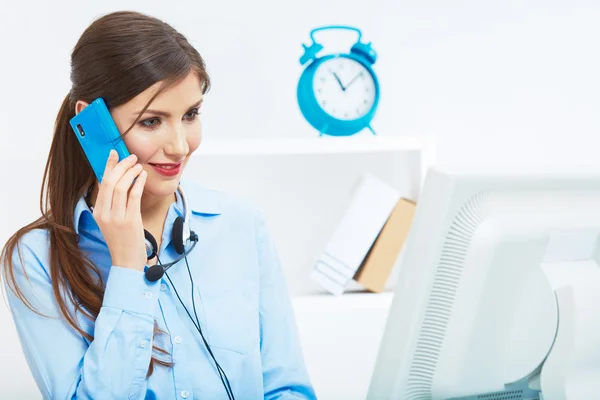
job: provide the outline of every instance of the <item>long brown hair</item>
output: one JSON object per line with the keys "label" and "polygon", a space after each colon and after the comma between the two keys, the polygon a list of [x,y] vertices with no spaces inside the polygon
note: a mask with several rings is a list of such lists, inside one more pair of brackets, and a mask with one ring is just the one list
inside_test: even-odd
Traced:
{"label": "long brown hair", "polygon": [[[52,287],[62,315],[73,328],[91,342],[94,338],[77,325],[75,314],[80,312],[92,321],[98,316],[104,296],[104,285],[98,268],[82,253],[77,244],[78,240],[74,227],[74,212],[77,201],[97,182],[95,176],[68,122],[75,114],[75,104],[79,99],[89,103],[100,96],[104,99],[109,109],[124,104],[157,82],[161,82],[160,88],[124,135],[132,128],[156,96],[161,92],[180,81],[193,71],[199,76],[203,93],[209,90],[210,82],[203,59],[185,37],[165,22],[153,17],[132,11],[119,11],[99,17],[84,31],[71,54],[71,77],[72,87],[61,105],[54,127],[54,134],[45,168],[40,196],[41,217],[20,229],[8,240],[0,256],[3,277],[8,286],[25,305],[38,314],[16,283],[12,258],[16,248],[22,264],[19,241],[26,234],[35,229],[44,229],[48,231],[50,268]],[[173,366],[170,362],[153,356],[148,371],[148,377],[153,373],[155,363],[166,366]],[[154,350],[162,354],[169,354],[155,345]],[[155,321],[154,334],[160,334]],[[69,303],[74,307],[74,312],[69,311]]]}

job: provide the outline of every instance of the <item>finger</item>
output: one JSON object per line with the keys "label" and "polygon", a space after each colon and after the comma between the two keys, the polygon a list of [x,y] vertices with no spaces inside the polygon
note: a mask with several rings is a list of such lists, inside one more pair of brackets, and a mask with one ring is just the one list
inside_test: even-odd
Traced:
{"label": "finger", "polygon": [[118,163],[118,156],[116,150],[111,150],[109,154],[103,175],[102,182],[99,182],[99,188],[94,209],[95,214],[106,212],[110,212],[110,201],[107,201],[112,199],[112,193],[110,193],[110,197],[108,197],[108,191],[103,189],[103,185],[105,187],[109,186],[108,183],[108,178],[111,172]]}
{"label": "finger", "polygon": [[[102,206],[101,211],[104,215],[109,215],[111,211],[113,200],[113,193],[116,185],[128,169],[135,164],[137,157],[133,154],[119,162],[115,166],[111,168],[108,174],[103,176],[103,180],[99,194],[101,197]],[[118,160],[117,156],[114,158]]]}
{"label": "finger", "polygon": [[133,181],[140,173],[143,169],[141,164],[137,164],[132,167],[123,175],[114,188],[111,211],[112,217],[119,221],[124,220],[126,216],[127,202],[128,192],[132,185]]}
{"label": "finger", "polygon": [[120,161],[118,163],[109,173],[109,179],[116,185],[129,169],[135,165],[137,161],[137,156],[133,154]]}
{"label": "finger", "polygon": [[103,172],[103,177],[107,176],[114,167],[118,162],[117,152],[113,149],[114,150],[110,150],[105,167],[104,174]]}
{"label": "finger", "polygon": [[144,170],[142,170],[132,188],[129,194],[127,205],[127,218],[133,217],[141,214],[141,200],[145,184],[147,177],[147,172]]}

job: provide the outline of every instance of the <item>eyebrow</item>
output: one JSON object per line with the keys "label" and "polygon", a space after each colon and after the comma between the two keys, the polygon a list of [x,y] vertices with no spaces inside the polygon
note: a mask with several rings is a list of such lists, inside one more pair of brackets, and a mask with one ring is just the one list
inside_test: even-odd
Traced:
{"label": "eyebrow", "polygon": [[[172,115],[168,112],[158,110],[148,109],[146,110],[145,110],[144,114],[149,113],[151,113],[168,118]],[[197,107],[203,102],[203,98],[188,107],[188,110],[192,108]],[[133,113],[133,115],[139,115],[141,112],[141,110],[138,111]]]}

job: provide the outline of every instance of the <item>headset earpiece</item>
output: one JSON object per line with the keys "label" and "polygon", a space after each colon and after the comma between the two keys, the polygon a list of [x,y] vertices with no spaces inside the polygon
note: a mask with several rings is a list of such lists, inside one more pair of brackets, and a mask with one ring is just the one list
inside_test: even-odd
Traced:
{"label": "headset earpiece", "polygon": [[157,254],[157,243],[155,239],[152,234],[148,231],[144,229],[145,243],[146,252],[147,256],[147,259],[150,260],[156,256]]}
{"label": "headset earpiece", "polygon": [[[185,250],[186,241],[190,240],[192,232],[190,232],[186,225],[186,220],[179,215],[174,222],[172,230],[172,240],[174,248],[178,254],[183,254]],[[145,243],[147,258],[149,260],[157,256],[158,250],[157,242],[151,233],[144,229]],[[184,205],[184,214],[186,218],[189,218],[188,213],[187,200],[180,186],[178,189],[182,197]],[[194,240],[197,240],[196,235]]]}
{"label": "headset earpiece", "polygon": [[174,222],[172,230],[172,239],[173,245],[175,249],[178,254],[183,254],[185,250],[184,244],[184,217],[178,216]]}

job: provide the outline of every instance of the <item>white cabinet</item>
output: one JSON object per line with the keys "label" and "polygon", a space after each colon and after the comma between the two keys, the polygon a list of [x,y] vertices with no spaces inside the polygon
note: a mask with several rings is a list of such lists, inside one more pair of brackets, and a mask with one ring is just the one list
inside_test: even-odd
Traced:
{"label": "white cabinet", "polygon": [[362,400],[366,398],[393,296],[392,293],[351,293],[339,297],[318,295],[298,296],[294,298],[293,302],[300,340],[307,369],[319,400]]}

